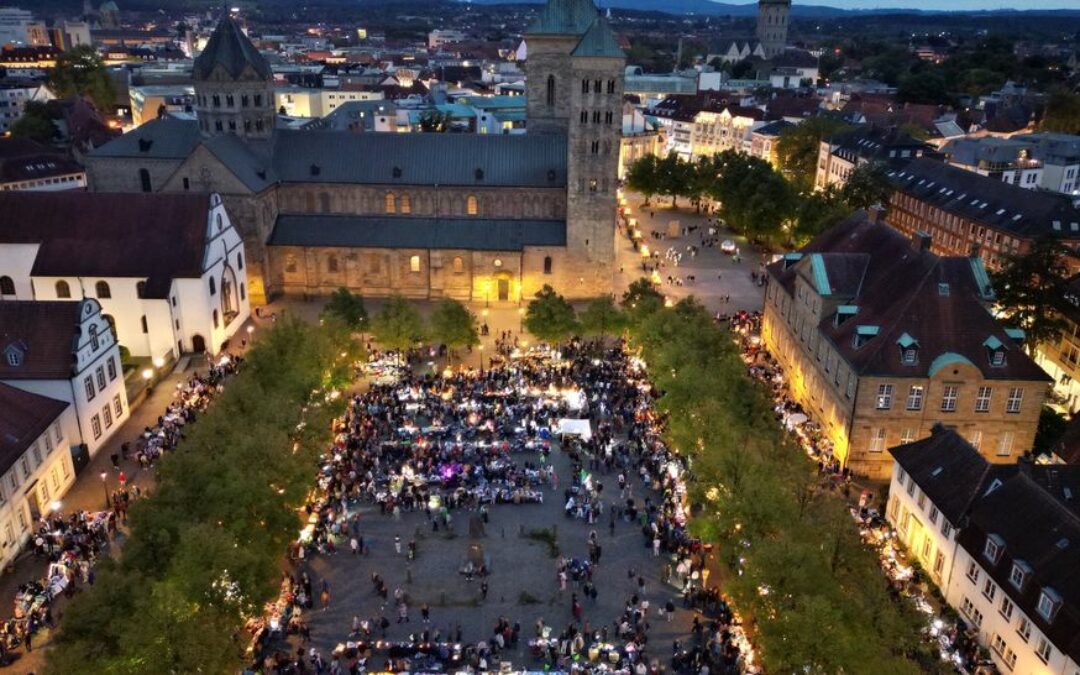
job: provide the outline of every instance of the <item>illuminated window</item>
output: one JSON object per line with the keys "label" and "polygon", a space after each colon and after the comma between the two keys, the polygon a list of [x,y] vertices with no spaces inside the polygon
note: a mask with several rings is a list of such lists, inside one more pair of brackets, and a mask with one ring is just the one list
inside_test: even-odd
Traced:
{"label": "illuminated window", "polygon": [[403,214],[407,214],[411,213],[411,200],[408,194],[403,194],[400,198],[400,212]]}
{"label": "illuminated window", "polygon": [[385,198],[385,213],[391,214],[396,212],[396,204],[395,195],[391,192],[387,192]]}
{"label": "illuminated window", "polygon": [[468,215],[478,215],[478,203],[477,198],[473,195],[469,195],[467,198],[466,210]]}
{"label": "illuminated window", "polygon": [[463,272],[463,259],[460,257],[454,257],[452,261],[452,269],[455,274],[459,274]]}
{"label": "illuminated window", "polygon": [[420,256],[415,255],[410,257],[410,271],[414,273],[420,273]]}

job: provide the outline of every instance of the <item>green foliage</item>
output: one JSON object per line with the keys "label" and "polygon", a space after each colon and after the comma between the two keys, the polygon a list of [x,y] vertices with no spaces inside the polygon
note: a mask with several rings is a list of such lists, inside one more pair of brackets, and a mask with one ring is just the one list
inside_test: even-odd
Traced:
{"label": "green foliage", "polygon": [[815,237],[824,232],[839,222],[850,213],[850,209],[841,197],[840,192],[831,185],[822,190],[811,192],[800,199],[798,208],[796,212],[790,239],[793,246],[798,249],[804,246]]}
{"label": "green foliage", "polygon": [[951,104],[952,100],[945,77],[941,73],[934,71],[915,72],[902,77],[897,88],[897,101],[904,103],[931,104]]}
{"label": "green foliage", "polygon": [[623,295],[621,304],[628,323],[633,324],[639,323],[651,314],[660,310],[664,307],[664,298],[648,278],[640,278],[630,284],[627,291]]}
{"label": "green foliage", "polygon": [[445,344],[452,349],[470,347],[480,343],[476,317],[460,302],[453,299],[447,298],[440,301],[436,306],[430,320],[430,332],[432,339]]}
{"label": "green foliage", "polygon": [[26,103],[24,113],[11,127],[12,137],[29,139],[41,143],[49,143],[59,136],[58,130],[51,118],[46,104],[38,101],[31,101]]}
{"label": "green foliage", "polygon": [[781,171],[787,179],[793,183],[800,192],[806,192],[813,188],[821,141],[849,128],[844,122],[828,117],[812,117],[798,125],[782,130],[777,145],[777,159]]}
{"label": "green foliage", "polygon": [[580,319],[583,332],[588,335],[597,335],[604,337],[610,334],[619,332],[625,324],[625,317],[616,305],[612,296],[605,295],[592,300],[581,314]]}
{"label": "green foliage", "polygon": [[626,183],[629,188],[645,196],[645,205],[647,206],[652,198],[660,192],[660,184],[659,161],[655,155],[648,154],[635,161],[628,169]]}
{"label": "green foliage", "polygon": [[358,331],[364,328],[368,318],[363,299],[360,295],[354,294],[345,287],[340,287],[332,294],[322,311],[323,318],[333,317],[339,320],[351,330]]}
{"label": "green foliage", "polygon": [[1041,410],[1032,450],[1036,454],[1048,454],[1052,452],[1054,446],[1061,438],[1067,429],[1069,422],[1067,417],[1048,406],[1044,406]]}
{"label": "green foliage", "polygon": [[790,183],[774,170],[768,162],[733,150],[727,150],[713,157],[709,171],[717,177],[709,187],[709,195],[720,203],[720,214],[728,225],[757,242],[780,243],[787,236],[784,231],[785,226],[795,214],[798,205],[796,192]]}
{"label": "green foliage", "polygon": [[578,322],[573,308],[567,300],[549,285],[544,285],[527,307],[524,324],[528,331],[540,340],[552,344],[556,344],[569,338],[580,330]]}
{"label": "green foliage", "polygon": [[1025,344],[1030,354],[1036,344],[1056,342],[1067,325],[1066,320],[1055,310],[1055,303],[1060,291],[1060,286],[1067,276],[1068,270],[1065,259],[1073,254],[1054,238],[1044,236],[1036,239],[1027,252],[1008,254],[1001,269],[991,275],[1001,318],[1004,322],[1025,331]]}
{"label": "green foliage", "polygon": [[58,98],[64,98],[85,96],[91,100],[100,112],[112,114],[115,103],[115,94],[104,63],[92,46],[82,45],[65,52],[58,57],[54,68],[49,71],[47,83],[49,87]]}
{"label": "green foliage", "polygon": [[449,127],[451,119],[450,114],[431,109],[422,112],[419,118],[420,131],[427,133],[439,133],[447,131]]}
{"label": "green foliage", "polygon": [[1059,91],[1051,96],[1048,102],[1044,116],[1040,126],[1040,130],[1070,134],[1080,134],[1080,94],[1063,91]]}
{"label": "green foliage", "polygon": [[693,457],[695,478],[691,502],[702,506],[692,525],[696,533],[714,542],[727,569],[723,586],[748,624],[754,627],[754,639],[765,672],[787,673],[940,672],[940,666],[920,652],[918,628],[922,620],[912,606],[892,601],[875,553],[863,545],[843,501],[821,486],[815,468],[776,421],[766,389],[751,379],[729,334],[716,326],[707,310],[691,298],[639,318],[630,325],[632,347],[640,349],[656,387],[664,393],[656,405],[668,416],[667,439],[672,447]]}
{"label": "green foliage", "polygon": [[371,331],[376,341],[384,348],[390,350],[406,350],[425,338],[425,328],[423,319],[416,308],[410,303],[400,296],[396,295],[387,299],[380,310],[373,318],[371,324]]}
{"label": "green foliage", "polygon": [[130,350],[126,347],[122,345],[119,345],[119,351],[120,355],[121,363],[125,365],[129,363],[131,357]]}
{"label": "green foliage", "polygon": [[866,163],[856,167],[848,177],[841,191],[841,197],[851,210],[864,210],[879,204],[887,204],[893,191],[893,187],[886,174],[885,166],[880,163]]}
{"label": "green foliage", "polygon": [[[242,666],[242,646],[236,637],[244,619],[277,594],[281,555],[300,527],[296,511],[310,486],[311,470],[328,440],[329,421],[340,412],[340,404],[309,399],[316,388],[339,383],[358,347],[337,321],[319,327],[286,318],[260,338],[247,355],[244,369],[198,421],[185,428],[185,440],[158,464],[159,482],[152,497],[132,503],[129,523],[131,531],[120,562],[105,558],[99,566],[95,585],[83,591],[69,607],[47,661],[46,673],[86,672],[131,675],[166,673],[237,672]],[[302,414],[306,424],[297,431]],[[230,592],[220,582],[230,581]]]}

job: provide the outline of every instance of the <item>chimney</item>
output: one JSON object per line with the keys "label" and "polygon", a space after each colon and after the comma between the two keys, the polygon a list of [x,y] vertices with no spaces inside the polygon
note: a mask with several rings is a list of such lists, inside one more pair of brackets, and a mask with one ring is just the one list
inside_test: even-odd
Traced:
{"label": "chimney", "polygon": [[931,249],[932,241],[932,237],[929,233],[919,230],[913,233],[912,238],[912,244],[915,249],[920,252],[929,252]]}

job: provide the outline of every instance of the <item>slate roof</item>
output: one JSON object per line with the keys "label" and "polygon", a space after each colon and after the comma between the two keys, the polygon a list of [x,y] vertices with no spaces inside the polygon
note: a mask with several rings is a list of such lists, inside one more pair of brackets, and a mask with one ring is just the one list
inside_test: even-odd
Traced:
{"label": "slate roof", "polygon": [[21,390],[0,382],[0,475],[4,474],[12,467],[35,440],[41,436],[69,405],[68,403]]}
{"label": "slate roof", "polygon": [[953,162],[967,166],[977,166],[982,162],[997,164],[1012,164],[1017,162],[1022,150],[1031,150],[1033,146],[1029,143],[1020,141],[1015,138],[1006,138],[990,137],[972,138],[964,137],[950,141],[942,148],[942,152]]}
{"label": "slate roof", "polygon": [[900,168],[889,171],[888,175],[897,189],[919,200],[944,211],[1022,237],[1033,237],[1041,235],[1059,236],[1067,234],[1080,238],[1080,211],[1066,195],[1026,189],[927,158],[919,158]]}
{"label": "slate roof", "polygon": [[776,120],[753,130],[753,134],[772,137],[778,137],[786,129],[797,126],[792,123],[785,120]]}
{"label": "slate roof", "polygon": [[0,243],[40,243],[31,273],[36,276],[128,277],[147,279],[147,297],[165,297],[173,278],[197,278],[201,276],[210,203],[210,195],[193,193],[165,194],[130,194],[67,191],[63,192],[0,192]]}
{"label": "slate roof", "polygon": [[11,366],[6,359],[0,359],[0,380],[70,379],[73,374],[82,306],[83,302],[97,302],[93,300],[78,301],[9,301],[0,303],[0,354],[14,344],[24,354],[20,366]]}
{"label": "slate roof", "polygon": [[[1074,661],[1080,661],[1080,560],[1080,467],[1055,465],[1037,466],[1024,463],[1016,476],[974,503],[969,514],[969,525],[960,531],[957,541],[972,557],[976,558],[997,584],[1051,642]],[[1050,622],[1037,611],[1039,598],[1044,588],[1050,588],[1060,596],[1062,603]],[[996,535],[1004,541],[1004,550],[995,565],[983,555],[988,535]],[[1029,577],[1019,590],[1009,581],[1013,563],[1019,559],[1032,568]]]}
{"label": "slate roof", "polygon": [[415,185],[541,187],[562,188],[567,184],[567,140],[561,136],[520,135],[351,133],[282,130],[277,133],[273,150],[273,169],[283,182],[352,183],[390,185]]}
{"label": "slate roof", "polygon": [[956,431],[935,424],[929,437],[904,445],[897,446],[889,450],[897,463],[909,476],[954,527],[960,527],[973,501],[978,495],[982,494],[994,479],[1005,480],[1018,472],[1017,465],[990,464]]}
{"label": "slate roof", "polygon": [[89,153],[91,157],[136,157],[154,159],[186,159],[198,144],[201,136],[197,121],[164,118],[152,120],[128,132],[93,150]]}
{"label": "slate roof", "polygon": [[833,135],[828,141],[833,145],[832,154],[854,161],[856,157],[872,160],[888,160],[894,151],[911,150],[912,154],[923,151],[927,145],[895,127],[879,127],[872,125],[863,125],[858,128]]}
{"label": "slate roof", "polygon": [[194,61],[193,76],[196,81],[207,80],[217,66],[221,66],[232,78],[237,79],[242,75],[247,67],[251,67],[255,74],[266,81],[274,78],[269,64],[230,16],[226,14],[216,27],[204,49]]}
{"label": "slate roof", "polygon": [[606,18],[601,15],[593,22],[571,54],[573,56],[625,58],[625,54],[619,44],[614,32]]}
{"label": "slate roof", "polygon": [[[977,366],[987,379],[1011,379],[1044,382],[1051,379],[1019,348],[981,303],[993,296],[980,260],[963,257],[940,257],[928,251],[916,250],[904,236],[884,223],[870,223],[863,214],[856,214],[824,233],[802,249],[802,256],[793,265],[785,258],[767,267],[773,282],[780,285],[789,296],[794,294],[796,279],[801,276],[826,299],[859,307],[856,316],[837,324],[835,312],[822,317],[817,330],[858,374],[865,375],[926,378],[957,356]],[[918,341],[917,364],[902,364],[898,342],[905,333]],[[1007,351],[1005,366],[991,367],[985,342],[992,337],[1000,341]],[[877,333],[858,348],[853,339],[858,326],[876,326]]]}
{"label": "slate roof", "polygon": [[540,11],[537,17],[525,33],[526,35],[583,35],[593,23],[599,14],[598,10],[591,0],[548,0],[547,4]]}
{"label": "slate roof", "polygon": [[272,246],[310,246],[376,248],[461,249],[500,251],[519,251],[528,246],[566,246],[566,223],[562,220],[525,220],[458,218],[432,218],[397,216],[306,215],[279,215],[268,244]]}
{"label": "slate roof", "polygon": [[237,136],[230,134],[214,135],[204,140],[201,143],[220,161],[249,189],[254,193],[258,193],[275,183],[277,179],[275,174],[266,161],[255,154],[252,149],[252,144],[246,143]]}

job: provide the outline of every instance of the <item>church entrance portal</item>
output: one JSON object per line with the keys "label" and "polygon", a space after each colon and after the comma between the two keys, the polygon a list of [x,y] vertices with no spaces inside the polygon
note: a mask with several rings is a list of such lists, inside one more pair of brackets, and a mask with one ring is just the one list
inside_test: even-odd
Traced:
{"label": "church entrance portal", "polygon": [[200,335],[197,334],[192,337],[192,351],[195,353],[200,353],[205,352],[206,348],[205,339]]}
{"label": "church entrance portal", "polygon": [[501,278],[497,280],[498,300],[501,301],[508,301],[510,292],[510,280],[505,278]]}

